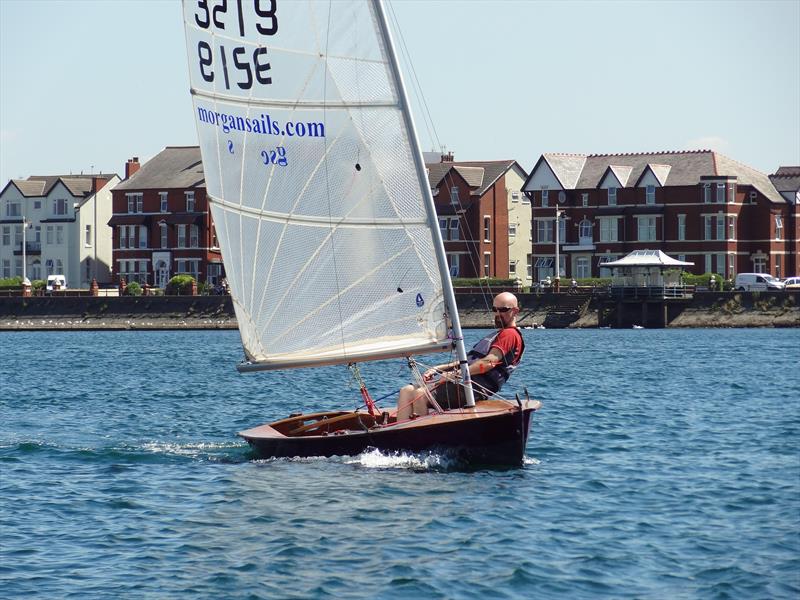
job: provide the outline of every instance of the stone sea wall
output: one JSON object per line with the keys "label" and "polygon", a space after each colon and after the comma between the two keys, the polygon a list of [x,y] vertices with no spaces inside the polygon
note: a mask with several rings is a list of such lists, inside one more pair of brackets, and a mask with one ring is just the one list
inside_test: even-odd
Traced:
{"label": "stone sea wall", "polygon": [[[164,296],[132,297],[0,297],[0,330],[126,330],[237,329],[237,324],[231,299],[227,296]],[[671,308],[669,327],[800,327],[800,292],[743,293],[739,292],[699,292],[691,301]],[[533,327],[553,322],[553,315],[560,312],[569,301],[568,294],[519,294],[521,309],[517,322],[520,327]],[[462,325],[466,328],[492,328],[491,296],[478,294],[458,294],[458,300]],[[592,297],[581,310],[563,325],[572,328],[597,328],[602,303],[598,297]]]}

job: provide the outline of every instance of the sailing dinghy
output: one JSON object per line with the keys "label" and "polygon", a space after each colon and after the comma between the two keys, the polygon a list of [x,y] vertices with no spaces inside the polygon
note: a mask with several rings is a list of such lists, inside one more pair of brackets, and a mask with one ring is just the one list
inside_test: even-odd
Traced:
{"label": "sailing dinghy", "polygon": [[372,446],[381,450],[417,452],[444,449],[474,463],[522,464],[531,418],[540,403],[530,399],[510,401],[498,398],[474,403],[458,313],[431,192],[383,6],[379,0],[296,1],[272,0],[240,0],[220,3],[184,0],[183,10],[192,94],[208,197],[247,360],[237,367],[242,371],[306,368],[405,357],[442,351],[453,351],[460,361],[467,407],[436,411],[399,422],[394,411],[378,411],[362,386],[366,409],[299,414],[239,433],[262,457],[355,455]]}

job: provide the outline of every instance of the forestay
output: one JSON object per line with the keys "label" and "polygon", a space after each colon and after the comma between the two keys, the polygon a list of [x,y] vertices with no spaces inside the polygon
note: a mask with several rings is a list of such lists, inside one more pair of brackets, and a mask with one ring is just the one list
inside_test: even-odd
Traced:
{"label": "forestay", "polygon": [[439,350],[449,347],[441,280],[421,184],[414,166],[409,133],[372,4],[364,1],[309,2],[274,0],[245,0],[223,3],[185,0],[183,8],[193,101],[210,206],[245,349],[251,368],[268,369],[348,362]]}

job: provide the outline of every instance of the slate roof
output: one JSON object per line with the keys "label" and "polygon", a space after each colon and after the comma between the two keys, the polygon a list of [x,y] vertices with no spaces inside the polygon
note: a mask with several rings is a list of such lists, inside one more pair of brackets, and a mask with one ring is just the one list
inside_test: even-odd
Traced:
{"label": "slate roof", "polygon": [[471,188],[471,196],[480,196],[484,193],[507,171],[517,162],[513,160],[500,160],[498,161],[467,161],[430,163],[426,165],[430,185],[432,189],[437,188],[452,169],[461,176]]}
{"label": "slate roof", "polygon": [[774,175],[769,175],[770,180],[779,192],[800,192],[800,166],[781,166]]}
{"label": "slate roof", "polygon": [[11,180],[24,197],[45,197],[60,180],[71,194],[76,197],[88,197],[92,192],[93,178],[104,178],[109,180],[117,175],[100,173],[95,175],[71,175],[31,176],[26,179],[13,179]]}
{"label": "slate roof", "polygon": [[199,146],[167,147],[148,161],[136,172],[127,179],[116,186],[115,190],[171,189],[178,188],[205,187],[203,169],[200,150]]}
{"label": "slate roof", "polygon": [[698,150],[694,151],[671,151],[650,153],[606,154],[583,155],[577,154],[543,154],[542,158],[547,162],[565,189],[592,189],[598,186],[609,167],[617,173],[622,173],[620,167],[630,167],[631,171],[627,184],[632,185],[639,181],[644,171],[649,165],[659,179],[661,175],[668,173],[668,184],[674,186],[685,186],[698,185],[703,177],[726,176],[735,176],[738,183],[752,185],[771,201],[777,203],[786,203],[785,199],[780,195],[768,176],[712,150]]}

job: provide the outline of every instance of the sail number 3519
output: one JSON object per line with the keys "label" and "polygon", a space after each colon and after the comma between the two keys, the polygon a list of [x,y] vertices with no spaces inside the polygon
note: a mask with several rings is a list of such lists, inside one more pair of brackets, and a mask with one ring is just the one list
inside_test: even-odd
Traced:
{"label": "sail number 3519", "polygon": [[[241,46],[227,48],[221,44],[217,45],[217,55],[207,41],[199,41],[197,45],[200,73],[204,80],[210,83],[221,73],[226,89],[230,89],[232,82],[242,90],[250,89],[255,82],[264,85],[272,84],[270,73],[271,67],[267,55],[267,48],[262,46],[252,49]],[[195,15],[195,23],[202,29],[226,30],[226,24],[232,31],[238,29],[239,36],[243,37],[247,34],[249,25],[245,23],[244,0],[198,0]],[[277,0],[251,0],[256,18],[254,23],[255,33],[266,36],[272,36],[278,32],[277,7]]]}

